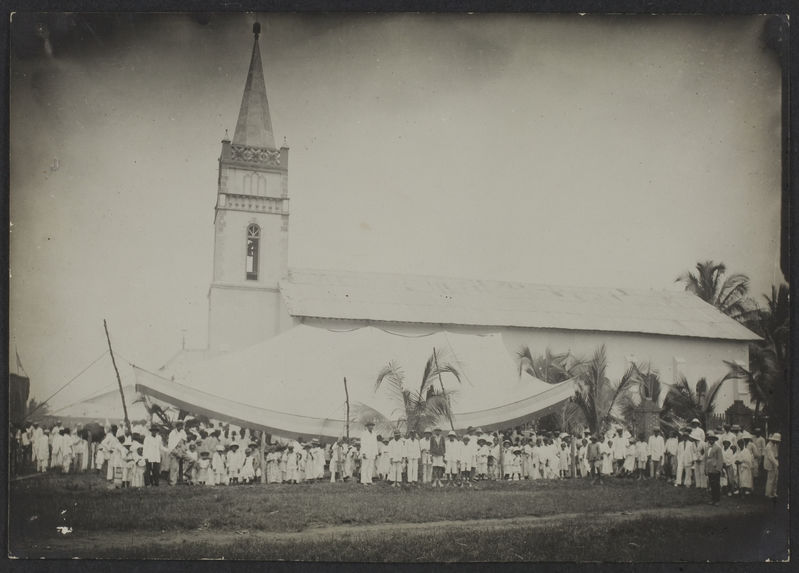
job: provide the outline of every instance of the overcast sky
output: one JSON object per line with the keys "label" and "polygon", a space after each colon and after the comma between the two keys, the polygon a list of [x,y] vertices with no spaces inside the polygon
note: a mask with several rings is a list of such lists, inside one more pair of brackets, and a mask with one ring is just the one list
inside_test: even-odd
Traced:
{"label": "overcast sky", "polygon": [[[780,134],[780,74],[777,60],[761,39],[765,18],[418,15],[262,16],[261,50],[276,141],[286,139],[290,149],[290,266],[441,275],[559,284],[674,289],[674,278],[703,259],[723,260],[731,271],[748,273],[757,297],[779,282]],[[188,347],[205,347],[207,336],[207,295],[212,269],[213,221],[220,140],[234,130],[251,51],[253,14],[200,18],[176,15],[126,17],[107,22],[52,18],[38,33],[31,20],[12,22],[11,101],[11,367],[16,344],[36,398],[45,398],[105,351],[103,319],[107,317],[117,352],[136,363],[155,370],[180,348],[184,329]],[[110,363],[104,360],[52,401],[62,405],[115,382]]]}

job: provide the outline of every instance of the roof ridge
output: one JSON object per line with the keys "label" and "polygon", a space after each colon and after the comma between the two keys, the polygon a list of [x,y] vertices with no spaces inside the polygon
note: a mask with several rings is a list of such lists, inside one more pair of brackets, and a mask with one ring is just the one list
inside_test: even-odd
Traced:
{"label": "roof ridge", "polygon": [[482,279],[484,278],[408,273],[399,273],[383,271],[363,271],[339,269],[330,269],[303,267],[290,267],[288,278],[290,282],[292,273],[308,273],[358,277],[374,276],[388,279],[400,277],[406,279],[420,279],[444,282],[451,281],[464,283],[469,282],[487,283],[493,285],[514,285],[561,289],[571,289],[577,291],[600,291],[604,292],[619,291],[627,295],[661,293],[683,297],[692,294],[682,290],[674,290],[651,288],[647,289],[638,287],[631,288],[620,286],[586,286],[550,283],[544,283],[516,280]]}

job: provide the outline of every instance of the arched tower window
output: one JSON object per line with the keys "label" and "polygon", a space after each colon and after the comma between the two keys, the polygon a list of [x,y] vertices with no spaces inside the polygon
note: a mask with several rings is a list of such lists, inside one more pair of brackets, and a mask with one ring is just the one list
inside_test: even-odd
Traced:
{"label": "arched tower window", "polygon": [[261,231],[259,226],[255,224],[250,224],[247,228],[246,266],[246,280],[258,280],[259,247]]}

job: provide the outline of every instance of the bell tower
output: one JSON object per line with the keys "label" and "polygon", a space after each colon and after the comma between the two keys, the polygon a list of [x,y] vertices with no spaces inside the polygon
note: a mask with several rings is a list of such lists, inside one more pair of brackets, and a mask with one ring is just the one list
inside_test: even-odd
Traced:
{"label": "bell tower", "polygon": [[253,25],[254,40],[250,64],[233,139],[223,138],[218,175],[218,191],[214,221],[215,229],[213,275],[209,293],[209,349],[223,351],[238,349],[269,338],[290,327],[291,321],[279,291],[279,282],[288,273],[288,234],[289,212],[288,185],[288,146],[276,147],[267,97],[259,44],[260,23]]}

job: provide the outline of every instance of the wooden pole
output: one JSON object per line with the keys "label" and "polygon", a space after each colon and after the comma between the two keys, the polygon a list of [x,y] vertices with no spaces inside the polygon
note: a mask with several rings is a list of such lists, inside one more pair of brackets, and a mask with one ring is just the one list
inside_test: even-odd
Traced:
{"label": "wooden pole", "polygon": [[120,375],[115,360],[108,331],[106,320],[104,318],[104,327],[106,335],[113,366],[116,374],[120,394],[122,402],[124,416],[124,420],[128,433],[131,434],[131,427],[128,415]]}
{"label": "wooden pole", "polygon": [[345,428],[347,440],[349,441],[350,434],[349,429],[350,431],[350,408],[347,381],[346,377],[343,378],[345,392],[346,410],[346,417]]}
{"label": "wooden pole", "polygon": [[449,397],[444,387],[442,378],[437,359],[437,355],[435,347],[433,347],[433,354],[435,366],[443,394],[444,394],[447,400],[448,408],[448,416],[452,432],[454,430],[454,426],[451,414],[451,409],[450,404]]}
{"label": "wooden pole", "polygon": [[571,452],[570,459],[571,457],[570,464],[570,473],[572,478],[576,478],[576,461],[575,456],[576,452],[574,436],[571,436],[570,443],[570,448]]}
{"label": "wooden pole", "polygon": [[262,430],[261,433],[260,456],[260,468],[261,470],[260,483],[266,483],[266,474],[265,455],[266,441],[267,435],[266,431]]}

